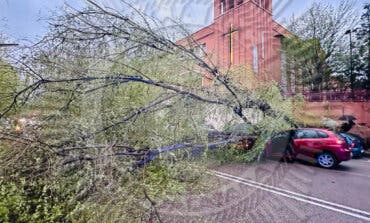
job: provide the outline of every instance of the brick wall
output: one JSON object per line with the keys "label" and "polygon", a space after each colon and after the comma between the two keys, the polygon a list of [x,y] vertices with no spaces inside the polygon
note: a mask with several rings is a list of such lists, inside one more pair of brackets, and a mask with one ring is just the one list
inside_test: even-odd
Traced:
{"label": "brick wall", "polygon": [[330,117],[336,119],[343,115],[352,115],[357,118],[356,123],[366,123],[370,127],[370,102],[308,102],[306,106],[306,110],[311,113],[318,116],[323,116]]}
{"label": "brick wall", "polygon": [[[259,1],[251,0],[245,0],[239,5],[239,0],[235,0],[233,9],[229,9],[230,0],[225,0],[225,11],[221,16],[221,9],[220,5],[222,0],[214,0],[214,23],[196,32],[191,36],[200,44],[205,44],[207,53],[214,64],[223,69],[227,69],[231,66],[236,66],[240,65],[245,66],[254,67],[254,46],[257,47],[258,68],[257,77],[261,80],[274,80],[281,83],[281,39],[288,31],[273,20],[272,15],[272,0]],[[233,33],[232,43],[232,50],[233,58],[230,57],[230,36],[227,34],[230,30],[231,25],[237,31]],[[184,39],[178,42],[184,45]],[[258,4],[262,2],[262,7]]]}

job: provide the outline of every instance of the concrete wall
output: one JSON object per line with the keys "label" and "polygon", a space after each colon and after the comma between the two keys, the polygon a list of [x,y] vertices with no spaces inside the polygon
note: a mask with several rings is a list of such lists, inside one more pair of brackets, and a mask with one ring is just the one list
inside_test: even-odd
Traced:
{"label": "concrete wall", "polygon": [[315,115],[320,116],[330,117],[336,119],[343,115],[352,115],[357,118],[356,123],[366,123],[370,127],[370,102],[329,102],[308,102],[306,106],[306,110],[311,113]]}

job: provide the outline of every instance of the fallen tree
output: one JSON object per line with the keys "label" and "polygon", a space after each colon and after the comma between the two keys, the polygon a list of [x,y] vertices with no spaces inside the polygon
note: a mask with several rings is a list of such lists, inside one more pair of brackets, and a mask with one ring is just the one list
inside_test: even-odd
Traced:
{"label": "fallen tree", "polygon": [[[122,216],[122,211],[129,213],[126,220],[151,219],[155,216],[160,221],[151,197],[158,195],[146,191],[155,186],[145,184],[146,165],[154,159],[165,161],[169,156],[187,157],[217,148],[234,145],[244,140],[253,141],[254,147],[245,154],[245,161],[254,159],[262,150],[266,136],[295,125],[291,117],[294,100],[284,100],[277,87],[270,83],[260,83],[254,90],[243,88],[235,84],[229,74],[223,72],[206,58],[198,56],[193,49],[179,44],[172,38],[173,33],[186,35],[187,31],[180,25],[175,23],[170,26],[157,22],[126,4],[127,12],[116,11],[89,0],[89,6],[82,10],[70,8],[65,14],[50,21],[50,31],[39,43],[24,49],[26,54],[8,55],[7,60],[15,67],[26,83],[24,87],[13,94],[12,100],[0,112],[1,119],[14,110],[27,119],[28,114],[34,113],[36,121],[16,131],[9,125],[0,132],[2,147],[1,166],[5,168],[1,180],[32,183],[34,178],[49,181],[45,184],[39,184],[43,191],[63,191],[61,197],[69,199],[66,206],[73,204],[74,210],[60,208],[62,213],[68,213],[80,222],[95,217],[97,221],[106,221],[106,212],[92,213],[95,203],[107,208],[107,201],[120,198],[112,216]],[[224,123],[226,127],[217,132],[205,120],[213,107],[219,109],[231,119]],[[206,89],[200,85],[205,72],[214,78],[214,86]],[[63,185],[63,189],[54,187],[58,182]],[[237,132],[233,127],[243,125]],[[134,10],[134,16],[128,16]],[[85,205],[78,206],[79,201]]]}

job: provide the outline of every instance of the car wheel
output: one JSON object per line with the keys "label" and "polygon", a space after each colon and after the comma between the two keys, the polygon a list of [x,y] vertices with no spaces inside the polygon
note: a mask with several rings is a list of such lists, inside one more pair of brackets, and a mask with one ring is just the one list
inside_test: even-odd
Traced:
{"label": "car wheel", "polygon": [[318,165],[324,168],[331,168],[335,167],[338,163],[336,158],[333,154],[324,152],[325,153],[321,153],[317,158]]}

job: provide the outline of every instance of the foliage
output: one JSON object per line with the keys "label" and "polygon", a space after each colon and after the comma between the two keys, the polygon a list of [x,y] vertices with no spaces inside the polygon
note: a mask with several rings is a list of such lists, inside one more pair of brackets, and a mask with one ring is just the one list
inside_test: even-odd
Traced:
{"label": "foliage", "polygon": [[[296,86],[302,87],[303,89],[307,87],[314,86],[319,87],[325,80],[326,84],[328,82],[327,78],[331,71],[327,65],[325,52],[324,52],[318,39],[310,39],[304,40],[295,36],[283,40],[283,45],[286,55],[288,59],[288,63],[294,64],[293,70],[287,70],[288,81],[290,83],[291,75],[295,75],[296,82]],[[324,75],[320,75],[316,69],[320,69],[320,72]],[[296,75],[296,69],[299,69],[299,73]],[[322,79],[326,77],[326,80]]]}
{"label": "foliage", "polygon": [[246,161],[251,159],[247,153],[246,151],[232,147],[227,147],[216,150],[207,152],[207,158],[208,163],[211,163],[208,165],[220,165],[228,163],[245,163]]}
{"label": "foliage", "polygon": [[74,222],[108,222],[115,221],[134,222],[143,221],[153,214],[151,205],[146,196],[155,201],[159,207],[163,201],[170,199],[176,199],[179,195],[183,194],[190,189],[194,192],[200,192],[207,188],[205,179],[207,178],[204,169],[199,168],[197,164],[185,161],[172,164],[156,161],[132,174],[127,174],[117,179],[122,184],[115,189],[102,188],[102,190],[95,193],[82,202],[77,205],[75,210],[70,214]]}
{"label": "foliage", "polygon": [[10,105],[13,101],[14,96],[21,86],[20,85],[20,81],[15,70],[14,69],[11,65],[0,60],[0,87],[1,91],[0,96],[0,111],[4,110],[6,107]]}
{"label": "foliage", "polygon": [[[241,133],[258,137],[255,148],[247,153],[241,153],[229,150],[227,156],[243,162],[254,160],[263,149],[265,138],[274,133],[294,126],[293,111],[300,101],[295,99],[284,100],[276,83],[258,83],[249,69],[220,70],[208,61],[195,54],[193,48],[173,42],[170,33],[184,31],[181,26],[175,26],[169,34],[159,23],[137,12],[136,16],[127,16],[128,12],[118,12],[88,0],[89,7],[79,10],[71,10],[53,20],[48,34],[15,62],[17,69],[28,81],[18,92],[17,102],[6,108],[0,114],[2,119],[9,109],[22,104],[28,109],[17,115],[24,117],[27,124],[18,131],[14,131],[8,126],[1,126],[0,135],[4,147],[0,158],[1,176],[4,182],[5,199],[10,200],[2,209],[2,216],[8,220],[46,222],[60,221],[83,222],[110,222],[115,221],[130,222],[160,220],[157,208],[161,201],[171,199],[190,189],[201,191],[203,187],[202,181],[206,178],[202,162],[191,162],[189,149],[207,150],[213,145],[212,149],[234,144],[243,138],[237,134],[223,134],[217,139],[208,136],[215,126],[206,124],[206,117],[210,116],[210,108],[214,108],[216,119],[223,123],[223,114],[229,114],[230,122],[222,125],[221,134],[239,124]],[[205,72],[213,78],[214,86],[207,88],[202,87],[201,82]],[[13,209],[8,205],[26,203],[21,209]],[[254,80],[249,89],[242,84]],[[238,78],[243,73],[248,75],[247,80]],[[34,120],[29,119],[31,112]],[[207,152],[200,155],[207,156]]]}
{"label": "foliage", "polygon": [[347,36],[345,39],[348,44],[346,44],[346,48],[341,52],[337,52],[335,55],[336,60],[334,65],[338,68],[336,71],[337,72],[336,79],[342,84],[342,88],[361,89],[368,89],[369,77],[369,48],[369,36],[370,28],[369,4],[364,4],[364,11],[359,22],[359,27],[356,23],[356,26],[351,26],[346,32]]}
{"label": "foliage", "polygon": [[343,65],[347,65],[340,58],[344,55],[348,55],[349,46],[349,42],[343,41],[345,37],[345,31],[350,27],[354,27],[358,21],[357,12],[352,1],[348,0],[342,0],[335,8],[331,3],[321,2],[314,2],[299,18],[292,18],[288,27],[291,30],[297,35],[297,38],[292,38],[292,40],[288,40],[286,44],[288,52],[288,60],[292,61],[296,69],[300,70],[300,76],[298,76],[298,83],[309,88],[311,90],[328,89],[333,88],[333,77],[338,76],[344,69]]}
{"label": "foliage", "polygon": [[355,71],[363,84],[362,84],[366,89],[370,89],[370,33],[370,4],[368,3],[364,5],[364,11],[361,17],[360,27],[356,31],[357,41],[355,46],[359,49],[355,55],[355,62],[357,62],[354,68]]}
{"label": "foliage", "polygon": [[[15,143],[11,144],[3,139],[0,143],[0,164],[1,168],[0,175],[0,218],[1,222],[69,222],[68,217],[68,213],[72,210],[73,206],[70,202],[71,194],[65,186],[65,182],[56,179],[47,168],[48,164],[44,162],[47,155],[44,150],[42,152],[34,147],[25,147],[24,145]],[[12,159],[17,156],[18,162],[13,162]]]}
{"label": "foliage", "polygon": [[[24,149],[21,145],[12,144],[12,150],[6,142],[2,141],[0,163],[3,168],[0,177],[0,216],[1,222],[108,222],[120,220],[127,222],[136,222],[141,221],[151,214],[151,206],[146,199],[144,192],[151,198],[159,201],[173,199],[189,190],[196,193],[202,191],[208,187],[205,182],[207,178],[205,170],[196,163],[188,161],[166,162],[158,160],[142,169],[132,173],[126,173],[122,175],[117,175],[112,179],[112,175],[99,173],[87,166],[77,169],[73,167],[57,171],[52,171],[39,161],[43,156],[37,153],[37,148],[26,148],[27,152],[17,156],[19,160],[28,163],[14,163],[10,166],[4,166],[14,154],[11,150],[18,151]],[[35,176],[28,170],[32,168],[39,173]],[[111,167],[104,166],[105,171],[112,171]],[[94,178],[89,174],[97,174]],[[118,186],[113,182],[119,182]]]}

